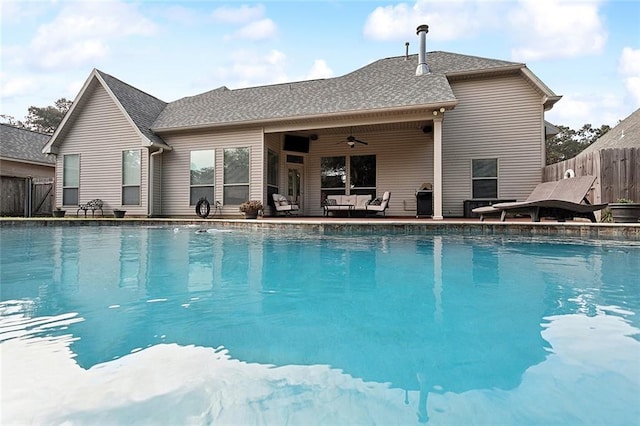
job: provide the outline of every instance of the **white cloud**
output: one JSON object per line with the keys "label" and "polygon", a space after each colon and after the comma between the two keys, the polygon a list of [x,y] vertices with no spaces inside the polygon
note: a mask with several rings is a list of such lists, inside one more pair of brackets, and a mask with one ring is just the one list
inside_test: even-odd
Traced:
{"label": "white cloud", "polygon": [[314,63],[311,69],[307,74],[304,79],[305,80],[321,79],[326,78],[330,78],[334,76],[334,72],[327,64],[325,60],[319,59],[314,61]]}
{"label": "white cloud", "polygon": [[237,31],[232,35],[226,37],[229,39],[262,40],[272,38],[277,34],[277,26],[271,19],[266,18],[246,25]]}
{"label": "white cloud", "polygon": [[2,17],[3,24],[8,23],[14,25],[21,25],[25,23],[36,19],[49,13],[51,4],[48,4],[44,2],[26,1],[5,1],[1,1]]}
{"label": "white cloud", "polygon": [[212,13],[212,17],[217,21],[223,23],[233,23],[231,24],[245,23],[259,19],[263,17],[265,13],[265,9],[263,5],[250,6],[246,5],[234,8],[225,6],[218,8]]}
{"label": "white cloud", "polygon": [[368,17],[364,27],[364,36],[376,40],[413,40],[416,36],[416,28],[422,24],[427,24],[430,28],[429,39],[442,41],[459,39],[468,37],[491,24],[497,14],[496,10],[505,7],[499,2],[467,1],[442,1],[418,0],[411,7],[406,3],[401,3],[394,5],[377,7]]}
{"label": "white cloud", "polygon": [[139,13],[134,4],[115,2],[75,2],[67,4],[52,22],[40,26],[29,47],[29,55],[31,62],[38,66],[46,69],[67,68],[71,65],[80,65],[93,62],[107,55],[112,41],[134,35],[149,35],[155,31],[155,25]]}
{"label": "white cloud", "polygon": [[634,107],[637,108],[640,104],[640,49],[633,49],[629,47],[625,47],[623,50],[619,60],[618,70],[624,80],[627,90],[635,103]]}
{"label": "white cloud", "polygon": [[513,59],[524,62],[548,58],[571,57],[601,53],[605,46],[607,35],[599,11],[600,0],[578,2],[570,0],[522,0],[516,8],[508,15],[508,21],[518,41],[518,46],[512,50]]}
{"label": "white cloud", "polygon": [[37,89],[38,87],[37,79],[25,77],[17,77],[11,76],[6,73],[0,73],[0,93],[2,93],[2,98],[8,98],[16,96],[22,96],[31,93]]}
{"label": "white cloud", "polygon": [[581,128],[585,124],[591,124],[596,127],[600,127],[603,123],[612,126],[627,115],[628,115],[627,108],[619,97],[614,94],[588,93],[576,93],[566,95],[547,113],[545,118],[552,123],[556,125],[564,125],[576,130]]}
{"label": "white cloud", "polygon": [[280,83],[289,81],[286,71],[286,64],[287,60],[286,56],[283,52],[276,50],[272,50],[264,54],[248,50],[241,50],[234,53],[231,58],[233,63],[225,67],[220,67],[215,70],[214,75],[215,79],[222,81],[227,87],[234,88],[248,87],[269,84]]}
{"label": "white cloud", "polygon": [[195,10],[190,8],[179,5],[173,5],[164,10],[163,9],[163,14],[169,21],[177,23],[181,25],[186,25],[199,24],[206,21],[207,17],[204,17]]}

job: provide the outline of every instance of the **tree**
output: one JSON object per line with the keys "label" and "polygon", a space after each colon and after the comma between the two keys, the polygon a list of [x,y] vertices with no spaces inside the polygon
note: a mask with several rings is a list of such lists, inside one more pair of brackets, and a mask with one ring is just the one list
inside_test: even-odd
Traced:
{"label": "tree", "polygon": [[3,123],[19,128],[26,128],[25,124],[21,121],[17,120],[13,116],[5,114],[1,114],[0,117],[0,121]]}
{"label": "tree", "polygon": [[25,124],[27,128],[42,133],[52,134],[60,123],[71,106],[72,102],[65,98],[61,98],[56,101],[54,106],[39,107],[33,106],[29,107],[28,114],[25,118]]}
{"label": "tree", "polygon": [[610,126],[604,124],[599,128],[595,128],[590,124],[584,124],[582,128],[576,131],[565,126],[558,126],[560,132],[552,138],[546,141],[546,151],[547,165],[566,160],[575,156],[581,152],[603,135],[610,130]]}

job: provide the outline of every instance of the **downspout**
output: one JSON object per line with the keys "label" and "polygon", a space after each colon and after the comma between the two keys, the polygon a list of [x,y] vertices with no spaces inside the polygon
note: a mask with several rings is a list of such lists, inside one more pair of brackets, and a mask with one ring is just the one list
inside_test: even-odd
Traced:
{"label": "downspout", "polygon": [[164,148],[160,147],[158,151],[156,151],[150,154],[150,177],[149,181],[150,185],[149,192],[149,197],[148,212],[146,216],[151,217],[153,213],[154,200],[155,190],[154,192],[155,169],[154,165],[155,163],[154,156],[164,153]]}

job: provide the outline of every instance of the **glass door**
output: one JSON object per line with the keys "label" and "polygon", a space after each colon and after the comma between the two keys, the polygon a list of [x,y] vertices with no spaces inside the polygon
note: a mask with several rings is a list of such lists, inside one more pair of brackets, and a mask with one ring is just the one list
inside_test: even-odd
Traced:
{"label": "glass door", "polygon": [[289,164],[288,167],[287,190],[287,194],[293,202],[297,203],[300,208],[300,212],[304,211],[302,203],[303,199],[303,165],[299,165]]}

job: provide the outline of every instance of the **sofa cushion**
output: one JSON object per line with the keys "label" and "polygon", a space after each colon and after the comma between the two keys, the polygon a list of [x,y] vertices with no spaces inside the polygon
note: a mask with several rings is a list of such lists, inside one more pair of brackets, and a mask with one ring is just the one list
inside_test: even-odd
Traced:
{"label": "sofa cushion", "polygon": [[341,204],[355,206],[357,198],[356,195],[343,195]]}
{"label": "sofa cushion", "polygon": [[371,197],[370,193],[366,195],[358,195],[356,196],[356,200],[355,207],[358,209],[362,209],[366,208],[366,206],[371,198]]}

